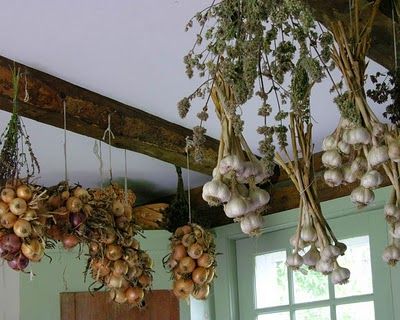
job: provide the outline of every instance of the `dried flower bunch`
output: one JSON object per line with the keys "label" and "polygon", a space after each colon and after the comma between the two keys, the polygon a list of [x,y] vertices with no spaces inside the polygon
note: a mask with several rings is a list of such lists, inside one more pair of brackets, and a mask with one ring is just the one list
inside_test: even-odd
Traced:
{"label": "dried flower bunch", "polygon": [[11,74],[13,87],[13,108],[11,118],[5,130],[0,137],[0,144],[1,148],[0,155],[0,185],[4,185],[9,180],[19,179],[22,173],[26,180],[31,178],[40,171],[39,163],[33,151],[29,136],[21,118],[18,113],[18,101],[20,77],[20,69],[18,69],[14,66],[11,70]]}
{"label": "dried flower bunch", "polygon": [[[365,88],[366,54],[369,47],[372,27],[381,0],[376,0],[363,7],[361,2],[357,0],[351,13],[353,22],[347,25],[337,21],[332,21],[331,29],[336,43],[333,49],[332,58],[342,74],[348,89],[345,93],[340,93],[336,100],[341,113],[341,118],[338,126],[333,134],[325,138],[323,144],[324,153],[322,160],[327,169],[324,174],[325,182],[332,187],[359,181],[360,185],[351,192],[351,201],[360,207],[368,205],[375,199],[373,189],[378,187],[383,181],[382,171],[384,172],[394,188],[394,192],[385,208],[385,216],[390,226],[392,238],[396,238],[400,238],[400,185],[399,181],[400,169],[400,139],[399,130],[396,125],[396,114],[395,110],[390,111],[390,116],[395,125],[382,123],[374,113],[367,102]],[[392,243],[384,250],[383,259],[392,266],[400,259],[400,248],[397,241],[392,239]]]}
{"label": "dried flower bunch", "polygon": [[45,254],[45,248],[52,247],[52,243],[48,241],[45,232],[47,215],[43,205],[47,197],[44,188],[25,183],[20,180],[11,180],[1,189],[0,198],[0,256],[7,261],[8,265],[14,270],[19,271],[24,271],[30,262],[39,262]]}
{"label": "dried flower bunch", "polygon": [[236,130],[234,120],[229,112],[229,106],[235,103],[236,101],[232,87],[226,83],[221,74],[218,74],[213,87],[211,95],[215,106],[216,112],[221,124],[221,136],[220,140],[217,164],[213,171],[213,179],[204,185],[202,193],[203,199],[211,206],[224,205],[224,211],[227,216],[240,222],[242,231],[247,234],[252,235],[258,234],[263,225],[263,220],[261,213],[265,210],[270,198],[269,193],[256,185],[268,179],[268,175],[261,163],[254,155],[249,148],[245,139],[242,134],[241,130]]}
{"label": "dried flower bunch", "polygon": [[215,275],[216,265],[216,257],[214,238],[212,234],[204,229],[200,226],[194,223],[178,227],[170,239],[171,253],[164,258],[163,262],[165,267],[171,272],[174,282],[173,287],[173,291],[176,297],[180,299],[187,299],[190,295],[196,299],[201,300],[207,299],[211,285]]}
{"label": "dried flower bunch", "polygon": [[[287,129],[283,122],[288,113],[281,111],[281,103],[285,104],[290,94],[283,86],[286,76],[292,74],[301,52],[303,66],[311,77],[317,81],[322,80],[324,68],[328,68],[332,38],[328,32],[316,33],[312,16],[301,0],[273,0],[259,1],[224,0],[217,2],[213,1],[211,5],[195,15],[189,22],[186,29],[192,28],[195,20],[199,25],[200,29],[193,47],[185,57],[186,72],[190,79],[196,73],[206,79],[202,85],[178,103],[178,110],[181,117],[186,117],[193,99],[197,97],[206,98],[205,106],[197,115],[201,124],[193,129],[197,160],[201,160],[201,144],[204,140],[204,132],[203,123],[207,120],[209,111],[208,104],[219,74],[232,89],[235,101],[226,106],[226,111],[236,132],[240,132],[243,124],[237,109],[256,94],[262,101],[257,113],[263,118],[263,125],[257,130],[262,137],[259,149],[262,156],[261,162],[267,175],[271,175],[273,171],[274,146],[272,142],[275,134],[280,144],[285,146]],[[267,118],[271,116],[272,107],[268,102],[269,95],[277,96],[280,101],[275,117],[276,125],[267,122]],[[267,79],[269,85],[264,84]],[[309,48],[313,49],[313,55]]]}

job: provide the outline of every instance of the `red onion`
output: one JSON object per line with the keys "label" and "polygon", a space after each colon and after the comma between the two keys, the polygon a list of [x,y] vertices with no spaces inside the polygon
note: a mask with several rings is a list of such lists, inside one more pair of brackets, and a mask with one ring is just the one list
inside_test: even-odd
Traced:
{"label": "red onion", "polygon": [[16,271],[20,271],[25,269],[28,265],[29,263],[29,259],[25,257],[22,253],[18,253],[11,261],[8,261],[8,263],[9,267]]}
{"label": "red onion", "polygon": [[82,212],[81,211],[76,213],[71,212],[69,215],[69,220],[72,227],[75,228],[79,227],[86,219],[86,215]]}
{"label": "red onion", "polygon": [[0,238],[0,256],[4,258],[10,254],[14,254],[18,252],[20,250],[21,246],[21,241],[19,237],[14,234],[7,234]]}

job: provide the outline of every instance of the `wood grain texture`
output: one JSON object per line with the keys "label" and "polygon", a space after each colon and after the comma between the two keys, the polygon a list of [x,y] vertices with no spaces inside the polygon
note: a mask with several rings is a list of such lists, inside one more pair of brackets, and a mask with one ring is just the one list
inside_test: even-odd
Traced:
{"label": "wood grain texture", "polygon": [[64,293],[60,293],[61,301],[61,320],[118,320],[123,319],[130,320],[179,320],[179,300],[173,295],[172,291],[166,290],[155,290],[148,294],[146,298],[146,304],[142,311],[127,304],[121,305],[111,301],[107,292],[98,292],[93,295],[88,292]]}
{"label": "wood grain texture", "polygon": [[[62,105],[61,94],[65,95],[67,103],[67,122],[68,130],[80,134],[97,139],[101,139],[108,124],[108,115],[111,114],[111,122],[112,130],[115,135],[113,146],[141,153],[182,167],[186,167],[186,156],[185,149],[187,136],[191,136],[192,131],[188,129],[127,105],[90,91],[40,71],[33,69],[21,64],[16,64],[27,76],[30,99],[26,104],[23,100],[24,96],[24,90],[20,90],[19,101],[19,109],[22,116],[50,125],[61,128],[63,127]],[[14,62],[0,55],[0,109],[11,112],[12,108],[12,97],[11,68]],[[202,163],[195,163],[192,158],[191,167],[194,171],[210,174],[216,162],[217,156],[218,141],[207,136],[204,152],[206,160]],[[21,78],[21,87],[25,85]],[[167,106],[173,110],[174,106]]]}

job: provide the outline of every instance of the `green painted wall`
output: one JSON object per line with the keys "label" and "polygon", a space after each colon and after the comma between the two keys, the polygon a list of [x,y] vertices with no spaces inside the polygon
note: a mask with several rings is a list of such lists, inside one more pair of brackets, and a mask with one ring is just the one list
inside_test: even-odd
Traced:
{"label": "green painted wall", "polygon": [[[45,258],[41,263],[33,265],[33,271],[36,275],[31,282],[29,274],[22,274],[20,278],[20,320],[55,320],[60,319],[59,292],[72,292],[87,291],[90,280],[86,283],[83,282],[83,273],[85,266],[85,257],[78,260],[76,251],[52,250],[50,253],[53,260],[51,263]],[[149,231],[144,233],[146,238],[141,240],[141,247],[149,252],[154,261],[154,289],[170,289],[171,283],[169,279],[169,274],[162,268],[162,259],[168,252],[168,240],[170,233],[163,231]],[[190,320],[188,303],[184,302],[180,304],[181,316],[181,320]]]}

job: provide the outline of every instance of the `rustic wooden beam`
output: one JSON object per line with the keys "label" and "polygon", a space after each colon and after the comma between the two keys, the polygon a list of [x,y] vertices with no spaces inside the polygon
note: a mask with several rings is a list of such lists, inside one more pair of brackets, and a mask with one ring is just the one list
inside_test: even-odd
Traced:
{"label": "rustic wooden beam", "polygon": [[[391,16],[390,1],[383,1],[379,12],[377,13],[372,33],[371,46],[368,55],[371,59],[390,70],[394,70],[394,58],[393,29]],[[347,24],[350,22],[349,5],[349,0],[302,0],[308,4],[314,13],[315,18],[322,23],[325,27],[329,28],[329,21],[333,18],[342,21]]]}
{"label": "rustic wooden beam", "polygon": [[[15,64],[21,68],[21,72],[26,73],[30,98],[28,102],[23,102],[24,94],[22,89],[19,96],[19,113],[23,116],[59,128],[63,128],[62,101],[59,95],[64,95],[67,103],[68,130],[80,134],[97,139],[101,139],[108,123],[108,115],[111,114],[112,131],[115,135],[113,146],[141,153],[182,167],[186,167],[185,138],[192,134],[191,130],[157,117],[153,115],[90,91],[50,75],[21,64]],[[0,57],[0,109],[11,112],[12,108],[12,92],[11,73],[12,61],[4,57]],[[207,136],[205,147],[205,161],[201,163],[192,162],[191,169],[207,174],[211,174],[216,162],[217,157],[218,141]],[[23,79],[20,86],[24,85]]]}
{"label": "rustic wooden beam", "polygon": [[[293,184],[288,178],[286,174],[282,174],[276,183],[263,187],[271,193],[271,201],[265,214],[268,215],[292,209],[298,208],[299,204],[299,193]],[[191,200],[193,211],[193,221],[200,223],[206,227],[216,227],[228,224],[233,223],[233,220],[225,216],[222,207],[209,207],[207,203],[202,199],[202,187],[198,187],[191,190]],[[321,202],[327,201],[350,195],[352,190],[359,185],[359,182],[333,188],[326,185],[322,177],[324,169],[321,161],[322,151],[315,155],[314,161],[318,193],[319,198]],[[381,186],[383,187],[391,184],[384,172],[381,172],[384,180]],[[160,201],[165,202],[171,201],[173,196],[160,199]]]}

